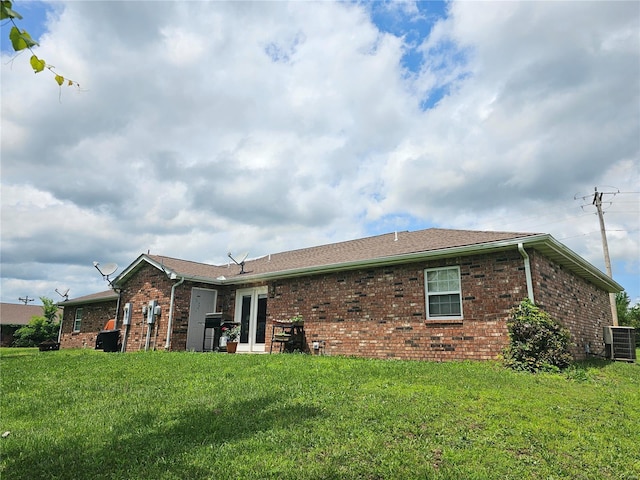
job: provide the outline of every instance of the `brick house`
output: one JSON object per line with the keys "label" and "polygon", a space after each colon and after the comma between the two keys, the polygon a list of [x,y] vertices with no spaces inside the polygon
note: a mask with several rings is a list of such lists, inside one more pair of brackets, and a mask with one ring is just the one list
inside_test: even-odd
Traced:
{"label": "brick house", "polygon": [[42,306],[20,304],[0,303],[0,346],[5,347],[13,346],[14,337],[14,333],[19,329],[29,324],[32,318],[37,316],[41,317],[43,314]]}
{"label": "brick house", "polygon": [[[548,234],[541,234],[430,229],[413,232],[400,232],[268,255],[242,264],[210,265],[143,253],[112,282],[118,293],[104,300],[103,313],[117,304],[116,326],[122,329],[124,348],[128,351],[144,349],[204,350],[205,314],[217,312],[225,319],[243,325],[238,352],[270,352],[273,325],[301,314],[304,320],[304,346],[316,354],[429,360],[476,359],[495,359],[508,340],[506,322],[510,310],[527,296],[570,330],[574,341],[573,354],[579,360],[589,352],[603,351],[602,326],[613,324],[608,293],[622,291],[621,286]],[[91,304],[76,300],[65,302],[62,347],[78,346],[70,325],[76,313],[67,312],[67,307],[82,308],[82,322],[76,339],[94,336],[104,325],[84,323]],[[150,300],[156,313],[153,324],[147,323]],[[125,315],[130,315],[130,325],[123,326]]]}
{"label": "brick house", "polygon": [[64,308],[61,333],[61,348],[94,348],[97,334],[104,329],[108,321],[115,318],[119,294],[111,290],[101,292],[58,303]]}

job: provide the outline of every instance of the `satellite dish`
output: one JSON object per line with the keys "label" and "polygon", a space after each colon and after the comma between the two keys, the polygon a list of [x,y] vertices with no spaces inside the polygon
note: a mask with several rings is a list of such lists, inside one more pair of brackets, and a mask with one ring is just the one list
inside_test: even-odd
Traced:
{"label": "satellite dish", "polygon": [[68,288],[67,288],[62,291],[58,290],[58,288],[55,289],[56,293],[57,293],[67,301],[68,299],[70,289]]}
{"label": "satellite dish", "polygon": [[118,266],[116,263],[107,263],[100,268],[101,273],[106,276],[108,276],[112,274],[117,270]]}
{"label": "satellite dish", "polygon": [[245,273],[244,269],[245,261],[249,253],[250,252],[247,252],[243,254],[238,258],[241,260],[238,260],[233,257],[231,252],[228,252],[228,257],[235,263],[241,267],[240,275]]}
{"label": "satellite dish", "polygon": [[99,262],[94,261],[93,264],[94,266],[108,283],[112,285],[110,280],[108,276],[112,274],[118,269],[118,265],[114,263],[108,263],[100,267]]}

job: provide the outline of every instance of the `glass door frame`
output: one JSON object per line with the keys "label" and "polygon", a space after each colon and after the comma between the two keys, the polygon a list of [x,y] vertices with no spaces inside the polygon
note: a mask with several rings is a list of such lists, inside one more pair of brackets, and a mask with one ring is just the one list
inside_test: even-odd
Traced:
{"label": "glass door frame", "polygon": [[[241,342],[241,337],[239,340],[237,352],[265,352],[265,343],[260,343],[255,342],[258,323],[258,303],[260,297],[267,298],[268,286],[261,286],[236,290],[235,300],[234,323],[241,324],[243,312],[243,301],[245,297],[251,296],[248,327],[248,342]],[[266,343],[266,323],[265,325],[265,341]]]}

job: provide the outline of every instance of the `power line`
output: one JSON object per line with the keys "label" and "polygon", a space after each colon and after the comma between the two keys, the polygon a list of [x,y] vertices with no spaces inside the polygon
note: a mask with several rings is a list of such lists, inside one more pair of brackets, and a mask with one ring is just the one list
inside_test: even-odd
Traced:
{"label": "power line", "polygon": [[[559,240],[563,240],[581,237],[589,236],[600,232],[599,230],[596,230],[576,235],[567,236],[556,238]],[[608,229],[609,232],[616,232],[635,233],[640,231],[640,230],[636,230],[614,229]]]}
{"label": "power line", "polygon": [[20,296],[18,300],[26,305],[29,303],[27,302],[32,302],[36,299],[31,298],[30,299],[28,295],[23,298],[21,297]]}

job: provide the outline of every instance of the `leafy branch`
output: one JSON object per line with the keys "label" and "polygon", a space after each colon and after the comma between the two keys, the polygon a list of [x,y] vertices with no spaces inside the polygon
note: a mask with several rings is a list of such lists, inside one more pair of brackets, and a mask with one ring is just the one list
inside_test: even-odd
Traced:
{"label": "leafy branch", "polygon": [[36,74],[46,69],[54,75],[54,79],[60,87],[66,82],[68,86],[75,86],[80,87],[80,84],[72,79],[66,78],[56,72],[55,67],[46,63],[45,60],[40,58],[34,53],[33,48],[39,45],[36,41],[32,39],[29,33],[25,30],[20,30],[14,20],[23,18],[19,13],[12,9],[12,2],[9,0],[0,0],[0,21],[8,19],[13,25],[10,31],[9,35],[14,51],[19,52],[24,50],[28,50],[33,54],[30,58],[30,64]]}

